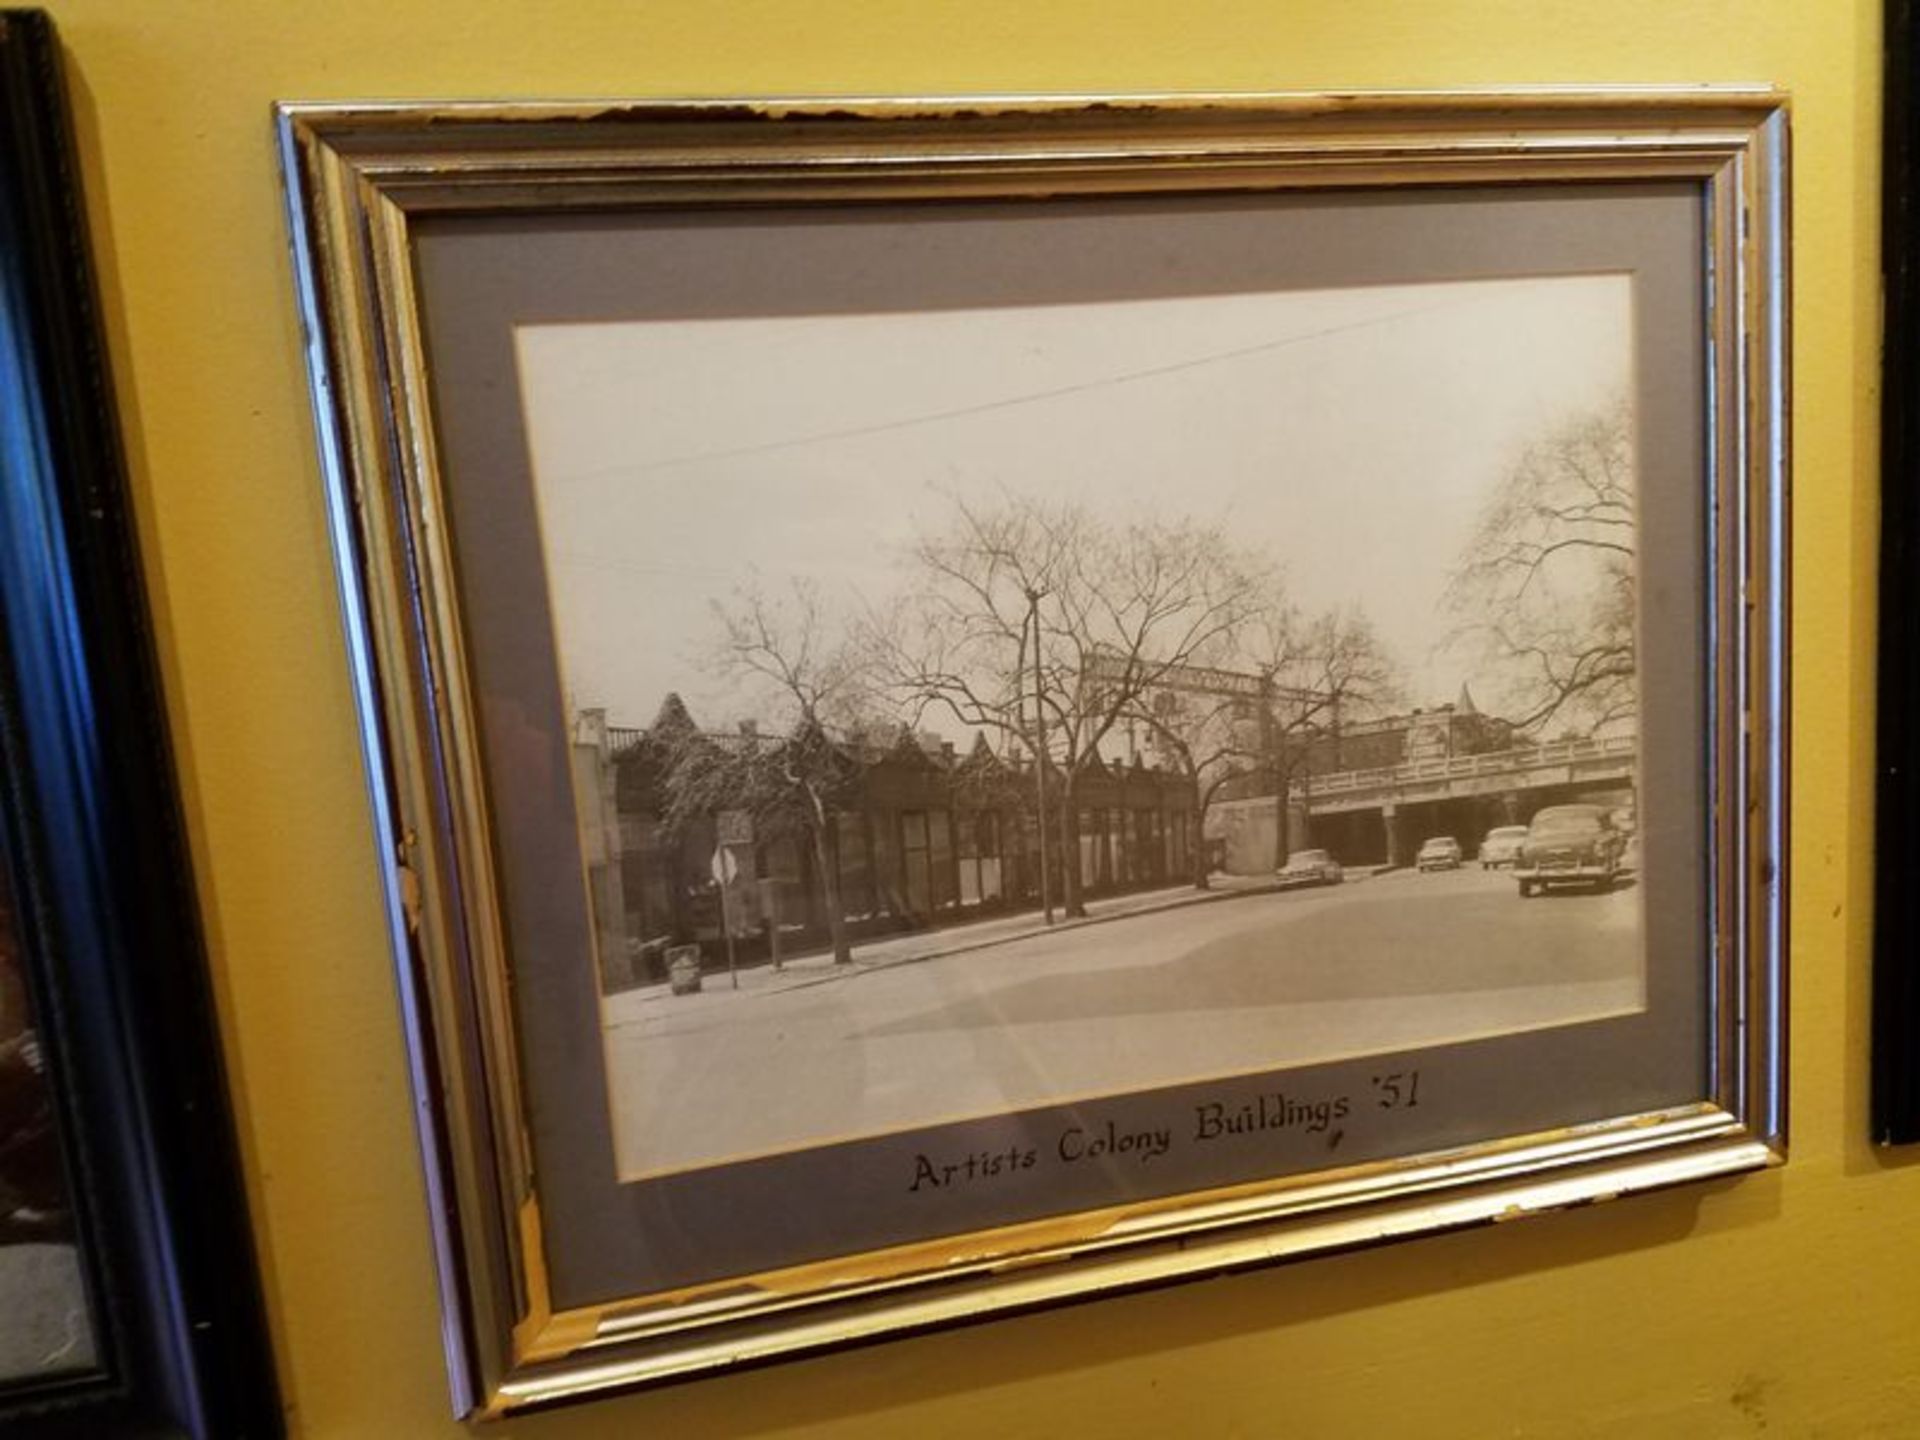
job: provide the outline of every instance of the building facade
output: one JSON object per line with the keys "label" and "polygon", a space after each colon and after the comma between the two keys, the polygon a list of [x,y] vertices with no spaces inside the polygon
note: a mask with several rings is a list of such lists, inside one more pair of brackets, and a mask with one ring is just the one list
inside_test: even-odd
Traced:
{"label": "building facade", "polygon": [[[698,942],[712,956],[731,938],[736,960],[750,962],[822,947],[831,931],[821,857],[833,867],[840,917],[854,939],[939,927],[1041,904],[1040,796],[1032,762],[994,754],[981,736],[964,756],[951,745],[903,729],[886,745],[837,745],[831,780],[831,814],[817,839],[805,816],[736,809],[722,793],[692,809],[671,793],[673,765],[689,746],[711,746],[716,753],[789,744],[781,737],[701,732],[677,697],[671,697],[645,731],[576,726],[575,788],[584,824],[604,832],[588,851],[618,873],[592,883],[597,907],[619,906],[619,924],[601,918],[602,950],[625,950],[602,964],[610,988],[657,978],[666,945]],[[1063,857],[1076,866],[1082,895],[1097,896],[1189,882],[1197,843],[1192,786],[1185,778],[1135,759],[1132,763],[1093,763],[1075,776],[1072,819],[1065,819],[1065,777],[1050,771],[1047,798],[1051,897],[1060,904]]]}

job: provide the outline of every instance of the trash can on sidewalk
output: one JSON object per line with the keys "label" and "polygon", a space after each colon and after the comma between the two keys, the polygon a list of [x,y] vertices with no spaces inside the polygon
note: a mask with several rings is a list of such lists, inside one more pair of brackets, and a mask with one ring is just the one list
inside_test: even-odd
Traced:
{"label": "trash can on sidewalk", "polygon": [[700,948],[692,944],[670,947],[667,952],[667,961],[671,993],[677,995],[696,993],[702,989]]}

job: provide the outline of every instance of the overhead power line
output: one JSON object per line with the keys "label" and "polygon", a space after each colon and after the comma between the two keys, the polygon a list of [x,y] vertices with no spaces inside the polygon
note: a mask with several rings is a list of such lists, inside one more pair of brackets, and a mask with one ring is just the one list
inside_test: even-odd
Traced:
{"label": "overhead power line", "polygon": [[555,477],[560,483],[574,483],[619,475],[636,476],[655,471],[901,431],[961,418],[1037,404],[1113,386],[1131,384],[1272,352],[1343,334],[1387,325],[1428,313],[1457,306],[1461,301],[1444,301],[1201,356],[1006,397],[883,421],[648,461],[609,466]]}

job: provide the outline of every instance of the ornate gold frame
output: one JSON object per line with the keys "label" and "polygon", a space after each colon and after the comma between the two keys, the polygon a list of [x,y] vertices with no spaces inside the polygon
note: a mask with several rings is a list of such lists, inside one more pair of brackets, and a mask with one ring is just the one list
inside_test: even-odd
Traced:
{"label": "ornate gold frame", "polygon": [[[1237,1266],[1475,1223],[1776,1163],[1785,1155],[1786,114],[1783,97],[1760,87],[1561,92],[461,104],[284,104],[277,114],[320,443],[431,1196],[453,1393],[458,1411],[492,1416],[585,1394]],[[410,232],[421,217],[950,198],[1556,183],[1638,179],[1697,181],[1707,206],[1711,448],[1712,782],[1712,1085],[1703,1103],[1439,1153],[1089,1213],[793,1268],[719,1286],[555,1313],[549,1302],[483,785],[442,504]]]}

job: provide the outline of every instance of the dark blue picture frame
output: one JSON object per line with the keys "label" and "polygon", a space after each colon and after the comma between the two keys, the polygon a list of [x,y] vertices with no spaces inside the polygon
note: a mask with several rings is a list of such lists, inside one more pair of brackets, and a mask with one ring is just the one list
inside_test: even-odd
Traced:
{"label": "dark blue picture frame", "polygon": [[55,31],[42,12],[0,10],[0,843],[66,1148],[73,1215],[89,1287],[98,1367],[57,1380],[0,1385],[0,1427],[7,1435],[265,1437],[283,1432],[153,651],[98,316]]}

